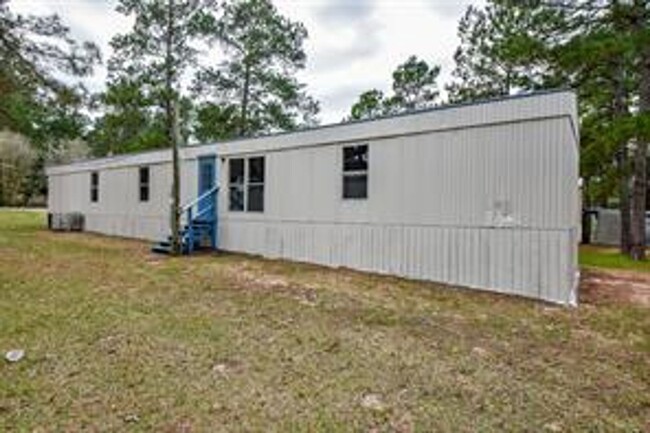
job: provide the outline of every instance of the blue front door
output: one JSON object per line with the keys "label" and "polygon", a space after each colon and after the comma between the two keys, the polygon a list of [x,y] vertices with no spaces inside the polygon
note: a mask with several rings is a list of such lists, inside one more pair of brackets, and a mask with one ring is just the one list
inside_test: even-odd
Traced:
{"label": "blue front door", "polygon": [[[215,186],[216,178],[216,171],[215,156],[207,156],[203,157],[200,157],[198,161],[198,176],[199,178],[198,193],[199,197]],[[203,215],[204,211],[209,212],[208,208],[212,208],[214,212],[215,202],[215,196],[214,194],[199,201],[198,208],[199,215]],[[210,219],[214,218],[214,213],[212,215],[205,215]]]}

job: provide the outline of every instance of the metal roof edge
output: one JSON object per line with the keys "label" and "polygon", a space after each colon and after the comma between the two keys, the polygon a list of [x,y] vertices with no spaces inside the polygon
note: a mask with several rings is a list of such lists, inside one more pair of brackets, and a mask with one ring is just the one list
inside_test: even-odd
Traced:
{"label": "metal roof edge", "polygon": [[[180,149],[194,149],[221,144],[234,143],[247,140],[255,140],[294,134],[299,134],[331,128],[375,122],[391,119],[413,116],[447,110],[522,99],[562,93],[570,93],[577,97],[576,90],[569,88],[557,88],[540,90],[512,95],[506,95],[463,102],[446,104],[387,115],[364,119],[345,121],[288,131],[281,131],[251,136],[245,136],[195,145],[184,146]],[[160,152],[170,151],[170,148],[161,148],[95,158],[82,159],[68,163],[50,165],[46,166],[46,172],[53,169],[93,162],[97,163],[108,162]]]}

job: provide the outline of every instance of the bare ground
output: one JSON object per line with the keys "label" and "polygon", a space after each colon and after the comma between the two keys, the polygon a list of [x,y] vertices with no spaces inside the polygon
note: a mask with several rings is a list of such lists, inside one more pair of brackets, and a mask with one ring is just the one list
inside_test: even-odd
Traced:
{"label": "bare ground", "polygon": [[601,304],[613,304],[617,303],[628,304],[634,304],[645,307],[650,308],[650,273],[641,271],[623,270],[584,269],[582,273],[580,291],[580,301],[596,305]]}

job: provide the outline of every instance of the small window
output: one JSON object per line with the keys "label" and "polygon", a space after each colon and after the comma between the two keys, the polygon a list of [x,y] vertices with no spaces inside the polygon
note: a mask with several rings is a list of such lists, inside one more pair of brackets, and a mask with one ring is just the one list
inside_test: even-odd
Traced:
{"label": "small window", "polygon": [[139,167],[139,200],[142,202],[148,202],[150,193],[150,171],[149,167]]}
{"label": "small window", "polygon": [[244,211],[244,160],[240,158],[238,159],[229,159],[229,211]]}
{"label": "small window", "polygon": [[368,145],[359,145],[357,146],[349,146],[343,148],[343,199],[367,199],[368,167]]}
{"label": "small window", "polygon": [[247,209],[250,212],[264,212],[264,157],[253,157],[248,160]]}
{"label": "small window", "polygon": [[91,202],[98,202],[99,194],[99,173],[97,172],[93,172],[91,173],[91,177],[90,194]]}

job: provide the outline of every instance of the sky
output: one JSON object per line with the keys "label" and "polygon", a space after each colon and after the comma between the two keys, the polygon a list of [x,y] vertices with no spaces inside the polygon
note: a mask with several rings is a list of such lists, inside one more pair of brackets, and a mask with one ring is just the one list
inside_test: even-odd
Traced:
{"label": "sky", "polygon": [[[482,1],[460,0],[273,0],[282,14],[304,23],[309,33],[305,46],[307,54],[307,67],[297,75],[307,86],[307,91],[321,103],[320,121],[325,124],[339,122],[345,117],[361,92],[374,88],[387,92],[391,91],[391,72],[411,55],[416,55],[431,64],[441,65],[442,70],[439,80],[440,88],[449,80],[453,65],[453,54],[458,44],[456,33],[458,21],[469,4],[480,4]],[[115,0],[10,0],[10,7],[17,13],[47,14],[58,13],[75,38],[93,41],[100,46],[105,64],[111,53],[109,43],[113,34],[128,32],[132,20],[114,11]],[[106,76],[105,66],[100,66],[94,76],[84,79],[85,84],[94,91],[102,90]]]}

